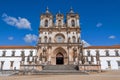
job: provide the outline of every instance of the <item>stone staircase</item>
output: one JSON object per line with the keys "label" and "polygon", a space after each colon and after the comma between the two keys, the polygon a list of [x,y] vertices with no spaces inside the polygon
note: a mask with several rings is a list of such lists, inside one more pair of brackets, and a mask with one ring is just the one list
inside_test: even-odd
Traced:
{"label": "stone staircase", "polygon": [[19,73],[19,71],[6,70],[2,70],[4,71],[0,71],[0,76],[9,76],[14,75]]}
{"label": "stone staircase", "polygon": [[70,74],[74,75],[73,74],[83,75],[87,75],[88,73],[80,71],[78,69],[76,65],[45,65],[44,67],[43,65],[43,70],[39,72],[35,73],[36,74],[49,75],[72,75]]}

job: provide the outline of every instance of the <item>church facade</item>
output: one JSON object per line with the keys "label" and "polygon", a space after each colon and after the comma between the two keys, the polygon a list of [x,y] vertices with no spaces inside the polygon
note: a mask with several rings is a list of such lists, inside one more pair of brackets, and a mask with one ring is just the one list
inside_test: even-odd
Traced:
{"label": "church facade", "polygon": [[66,14],[66,17],[61,13],[60,12],[56,14],[55,20],[54,22],[54,17],[47,8],[46,11],[46,12],[42,14],[41,13],[40,19],[39,34],[39,38],[36,46],[0,46],[0,70],[18,70],[29,69],[33,68],[37,70],[42,70],[42,66],[46,65],[77,65],[79,68],[79,70],[109,70],[120,69],[120,45],[110,46],[92,46],[84,47],[84,44],[81,39],[81,28],[79,23],[80,18],[79,14],[74,13],[73,9],[69,9],[71,10]]}
{"label": "church facade", "polygon": [[72,64],[77,64],[78,60],[79,47],[81,47],[80,44],[80,30],[79,19],[79,15],[74,13],[73,13],[72,9],[67,15],[66,17],[67,21],[66,19],[67,22],[64,22],[64,15],[60,13],[56,14],[56,18],[55,23],[53,23],[53,19],[54,19],[53,15],[50,13],[48,9],[47,8],[46,13],[42,14],[40,18],[41,18],[40,25],[39,33],[40,33],[39,37],[38,48],[38,56],[40,55],[42,56],[43,54],[42,61],[43,63],[55,65],[60,64],[65,64],[63,65]]}

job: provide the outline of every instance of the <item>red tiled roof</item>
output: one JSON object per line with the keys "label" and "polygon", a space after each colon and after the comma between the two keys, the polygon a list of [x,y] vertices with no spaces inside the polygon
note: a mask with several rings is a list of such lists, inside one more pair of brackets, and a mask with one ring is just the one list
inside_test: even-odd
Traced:
{"label": "red tiled roof", "polygon": [[92,46],[86,47],[83,49],[120,49],[120,45],[116,45],[112,46]]}
{"label": "red tiled roof", "polygon": [[0,46],[0,49],[35,49],[35,47],[33,46]]}

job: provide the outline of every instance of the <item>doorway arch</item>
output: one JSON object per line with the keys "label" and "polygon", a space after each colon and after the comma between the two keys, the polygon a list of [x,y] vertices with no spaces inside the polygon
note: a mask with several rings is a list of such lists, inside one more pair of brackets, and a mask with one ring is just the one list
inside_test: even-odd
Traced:
{"label": "doorway arch", "polygon": [[64,63],[64,57],[62,53],[60,52],[56,54],[56,64],[59,65],[63,65]]}

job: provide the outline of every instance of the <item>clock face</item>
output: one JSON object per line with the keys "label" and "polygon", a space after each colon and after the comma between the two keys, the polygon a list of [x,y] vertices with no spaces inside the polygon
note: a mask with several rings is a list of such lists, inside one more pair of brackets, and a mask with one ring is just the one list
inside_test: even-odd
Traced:
{"label": "clock face", "polygon": [[56,36],[56,40],[58,43],[62,43],[64,39],[63,36],[59,35]]}

